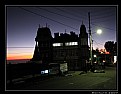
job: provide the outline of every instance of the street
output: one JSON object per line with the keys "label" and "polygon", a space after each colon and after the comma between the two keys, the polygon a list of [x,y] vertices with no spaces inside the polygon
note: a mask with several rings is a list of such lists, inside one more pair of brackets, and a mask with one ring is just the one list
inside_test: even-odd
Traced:
{"label": "street", "polygon": [[71,74],[73,75],[63,76],[56,76],[48,78],[44,80],[39,80],[41,79],[27,81],[26,83],[19,83],[14,86],[13,87],[8,89],[9,90],[117,90],[117,84],[116,71],[116,67],[106,67],[105,72],[106,73],[96,73],[88,72],[84,74],[79,75],[80,73],[80,71],[69,71],[70,75]]}

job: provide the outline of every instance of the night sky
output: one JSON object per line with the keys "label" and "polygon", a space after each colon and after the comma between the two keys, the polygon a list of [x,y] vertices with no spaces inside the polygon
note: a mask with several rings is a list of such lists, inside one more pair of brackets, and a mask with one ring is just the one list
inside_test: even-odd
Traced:
{"label": "night sky", "polygon": [[[31,58],[33,54],[35,45],[35,39],[39,25],[40,23],[40,27],[45,27],[46,25],[50,28],[52,36],[57,32],[64,33],[66,29],[66,33],[70,33],[70,31],[74,31],[77,34],[79,34],[79,30],[82,23],[86,26],[87,34],[89,29],[88,12],[90,12],[91,24],[91,30],[93,34],[92,33],[93,43],[93,48],[96,49],[96,48],[103,49],[104,47],[105,42],[110,41],[114,41],[115,43],[117,38],[116,36],[117,32],[116,31],[117,25],[116,27],[117,19],[116,21],[117,15],[117,7],[116,5],[110,6],[71,6],[67,5],[69,6],[19,6],[15,5],[17,6],[6,6],[6,25],[7,49],[7,56],[10,60],[11,57],[11,59],[16,57],[17,58],[21,57],[22,58]],[[97,31],[97,29],[102,29],[102,34],[100,35],[93,33]]]}

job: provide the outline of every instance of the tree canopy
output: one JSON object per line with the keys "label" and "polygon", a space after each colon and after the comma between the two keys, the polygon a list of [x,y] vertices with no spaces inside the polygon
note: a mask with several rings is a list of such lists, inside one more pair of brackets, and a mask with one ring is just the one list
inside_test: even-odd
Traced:
{"label": "tree canopy", "polygon": [[112,54],[116,54],[117,52],[117,42],[114,43],[114,41],[107,41],[107,43],[106,41],[104,46],[106,50],[106,51]]}

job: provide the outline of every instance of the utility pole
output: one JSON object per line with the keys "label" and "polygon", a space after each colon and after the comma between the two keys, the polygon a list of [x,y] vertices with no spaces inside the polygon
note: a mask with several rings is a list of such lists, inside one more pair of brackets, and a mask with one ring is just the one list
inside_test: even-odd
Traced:
{"label": "utility pole", "polygon": [[89,34],[90,46],[90,61],[91,65],[93,65],[92,62],[92,37],[90,25],[90,12],[88,12],[89,22]]}

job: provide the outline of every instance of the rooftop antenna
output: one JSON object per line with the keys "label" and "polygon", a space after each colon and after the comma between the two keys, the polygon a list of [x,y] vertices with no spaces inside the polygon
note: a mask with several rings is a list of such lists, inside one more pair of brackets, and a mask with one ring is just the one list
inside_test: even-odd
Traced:
{"label": "rooftop antenna", "polygon": [[82,26],[83,24],[83,19],[82,21]]}
{"label": "rooftop antenna", "polygon": [[47,24],[46,22],[46,26],[47,28]]}
{"label": "rooftop antenna", "polygon": [[39,27],[40,29],[40,25],[39,23]]}
{"label": "rooftop antenna", "polygon": [[65,32],[66,34],[66,30],[65,28]]}

